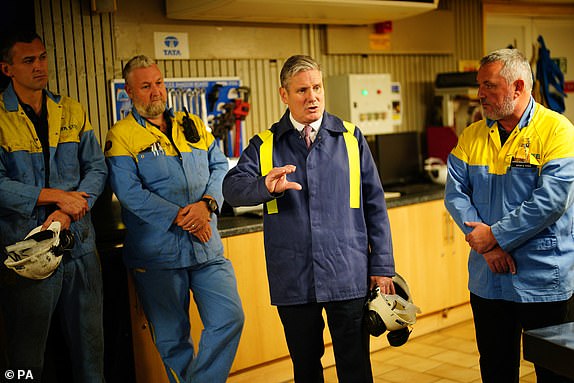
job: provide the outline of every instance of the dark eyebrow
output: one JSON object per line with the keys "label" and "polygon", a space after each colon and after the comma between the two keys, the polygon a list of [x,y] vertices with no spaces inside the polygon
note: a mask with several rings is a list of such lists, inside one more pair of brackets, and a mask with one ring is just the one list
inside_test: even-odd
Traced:
{"label": "dark eyebrow", "polygon": [[44,51],[37,56],[33,55],[25,56],[22,58],[23,61],[33,59],[31,60],[35,60],[38,56],[38,58],[42,57],[47,56],[47,51]]}

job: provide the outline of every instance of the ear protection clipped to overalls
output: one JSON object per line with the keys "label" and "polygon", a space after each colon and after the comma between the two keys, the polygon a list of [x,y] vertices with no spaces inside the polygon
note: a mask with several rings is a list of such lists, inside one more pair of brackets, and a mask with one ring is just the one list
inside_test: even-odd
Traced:
{"label": "ear protection clipped to overalls", "polygon": [[4,262],[5,266],[13,270],[18,274],[27,278],[37,280],[48,278],[56,270],[60,263],[65,250],[71,249],[74,245],[74,238],[72,233],[68,230],[61,230],[61,226],[59,222],[53,222],[46,230],[42,230],[41,226],[36,227],[23,240],[5,248],[7,258]]}
{"label": "ear protection clipped to overalls", "polygon": [[403,277],[398,274],[392,278],[394,285],[396,294],[389,295],[385,294],[381,294],[378,286],[370,292],[368,298],[366,305],[365,324],[369,333],[376,338],[388,330],[387,338],[391,346],[397,347],[406,343],[412,330],[408,328],[416,322],[416,314],[421,312],[419,307],[413,304],[412,298],[407,284]]}

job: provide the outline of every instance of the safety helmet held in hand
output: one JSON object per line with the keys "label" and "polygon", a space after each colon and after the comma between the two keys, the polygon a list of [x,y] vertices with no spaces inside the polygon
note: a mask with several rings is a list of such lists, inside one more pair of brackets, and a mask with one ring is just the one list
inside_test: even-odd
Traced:
{"label": "safety helmet held in hand", "polygon": [[401,275],[397,274],[392,278],[396,293],[391,295],[381,294],[378,286],[370,292],[367,303],[367,311],[365,318],[367,329],[370,334],[374,336],[379,336],[388,330],[387,338],[391,346],[400,346],[406,343],[411,332],[408,327],[412,325],[416,322],[416,314],[421,312],[419,308],[413,303],[407,283]]}
{"label": "safety helmet held in hand", "polygon": [[60,234],[61,222],[54,222],[44,231],[41,226],[34,229],[26,236],[24,240],[6,247],[8,258],[3,263],[9,268],[24,277],[37,280],[44,279],[50,276],[60,264],[64,250],[73,247],[73,237],[69,231],[61,242]]}

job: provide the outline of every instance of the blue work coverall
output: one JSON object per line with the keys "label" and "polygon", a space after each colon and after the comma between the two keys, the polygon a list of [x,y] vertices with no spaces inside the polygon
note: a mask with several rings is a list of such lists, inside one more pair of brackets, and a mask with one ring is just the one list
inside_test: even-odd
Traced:
{"label": "blue work coverall", "polygon": [[[83,191],[89,194],[88,204],[91,209],[104,187],[107,175],[107,169],[102,151],[82,105],[68,97],[55,95],[45,90],[48,123],[50,172],[49,185],[45,185],[45,168],[42,147],[34,126],[22,108],[11,85],[0,95],[0,215],[1,245],[6,246],[22,240],[34,228],[44,223],[54,205],[36,206],[41,189],[47,187],[69,191]],[[70,228],[75,238],[75,245],[54,273],[45,280],[32,280],[21,277],[1,264],[0,295],[4,317],[10,368],[31,369],[35,379],[40,379],[44,361],[44,352],[52,315],[57,309],[63,322],[63,332],[70,350],[74,377],[77,382],[103,382],[102,282],[100,266],[95,243],[95,233],[89,212],[81,220],[72,223]]]}
{"label": "blue work coverall", "polygon": [[549,302],[567,300],[574,291],[574,184],[574,127],[565,117],[554,112],[534,102],[519,128],[514,129],[504,145],[501,144],[495,121],[482,120],[471,125],[464,130],[448,159],[449,175],[446,187],[445,206],[463,232],[469,233],[472,229],[463,222],[483,222],[491,227],[492,232],[502,249],[512,254],[517,268],[517,274],[492,273],[482,255],[471,250],[469,261],[469,288],[472,293],[487,299],[500,299],[515,302]]}
{"label": "blue work coverall", "polygon": [[[173,223],[180,208],[200,200],[205,194],[215,198],[221,207],[223,200],[221,185],[229,164],[211,133],[207,132],[203,122],[196,115],[189,115],[198,130],[201,139],[196,143],[187,142],[182,127],[183,113],[166,112],[172,124],[172,140],[155,126],[144,119],[133,109],[128,116],[114,125],[107,134],[105,155],[110,171],[111,186],[122,206],[122,217],[127,229],[124,252],[124,262],[131,271],[158,349],[171,382],[189,381],[222,383],[226,381],[237,349],[244,320],[242,308],[231,263],[223,255],[223,245],[217,229],[217,215],[211,215],[211,238],[205,243]],[[190,288],[204,326],[196,356],[191,340],[189,316]]]}
{"label": "blue work coverall", "polygon": [[[506,141],[502,143],[497,122],[486,119],[476,122],[465,129],[460,136],[457,145],[448,157],[448,175],[445,194],[445,205],[459,227],[467,234],[473,229],[464,222],[480,222],[489,226],[499,246],[513,258],[517,273],[496,273],[491,271],[483,255],[471,249],[468,261],[470,300],[474,318],[477,342],[480,354],[481,372],[484,381],[518,381],[520,358],[520,343],[522,331],[559,324],[567,321],[572,305],[574,281],[574,127],[567,118],[540,105],[532,99],[517,125],[510,133]],[[552,372],[536,364],[537,381],[542,382],[563,382],[565,378],[558,377]]]}

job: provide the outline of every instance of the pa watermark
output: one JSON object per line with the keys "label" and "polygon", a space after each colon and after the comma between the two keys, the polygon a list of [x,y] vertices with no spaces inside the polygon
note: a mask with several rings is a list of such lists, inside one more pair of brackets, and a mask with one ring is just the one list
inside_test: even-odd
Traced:
{"label": "pa watermark", "polygon": [[21,369],[13,370],[9,369],[4,371],[4,377],[6,381],[12,381],[16,382],[21,381],[33,381],[35,380],[33,374],[31,370]]}

